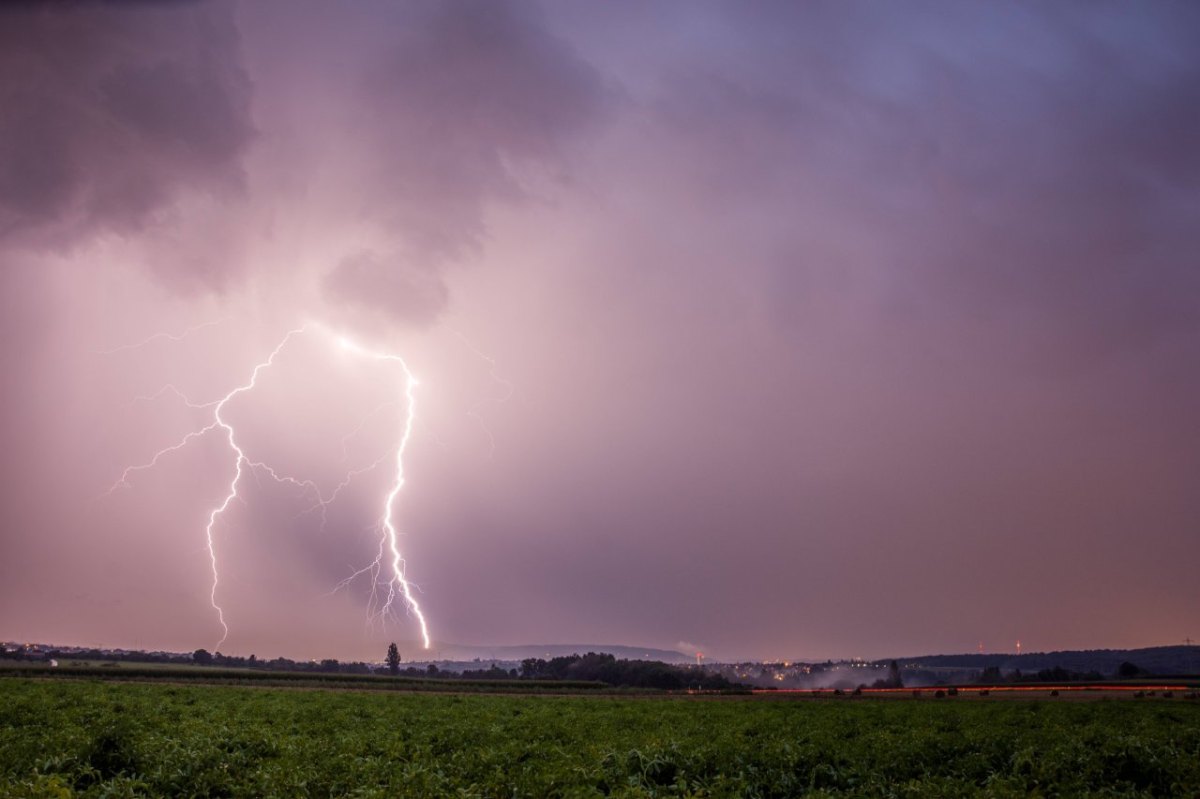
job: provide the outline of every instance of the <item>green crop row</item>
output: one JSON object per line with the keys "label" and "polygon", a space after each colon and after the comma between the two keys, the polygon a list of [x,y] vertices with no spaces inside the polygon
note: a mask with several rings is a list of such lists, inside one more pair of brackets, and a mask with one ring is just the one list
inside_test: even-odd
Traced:
{"label": "green crop row", "polygon": [[1034,701],[777,700],[403,694],[65,680],[0,678],[0,797],[130,796],[213,797],[587,797],[610,796],[771,797],[852,795],[885,797],[990,796],[1200,796],[1200,704],[1182,700]]}

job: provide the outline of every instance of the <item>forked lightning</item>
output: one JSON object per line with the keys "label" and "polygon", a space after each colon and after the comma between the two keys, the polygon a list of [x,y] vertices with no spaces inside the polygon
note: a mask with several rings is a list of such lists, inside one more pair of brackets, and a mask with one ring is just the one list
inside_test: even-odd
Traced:
{"label": "forked lightning", "polygon": [[[223,414],[229,402],[239,395],[254,390],[261,373],[272,365],[279,354],[294,337],[315,328],[328,335],[326,330],[315,325],[307,325],[289,331],[264,361],[255,365],[247,382],[235,388],[216,401],[200,404],[194,403],[173,386],[167,386],[151,396],[137,399],[150,400],[168,392],[178,396],[189,408],[200,409],[212,408],[212,422],[188,433],[179,441],[155,453],[149,461],[127,468],[107,493],[130,486],[130,478],[134,473],[156,466],[162,457],[185,447],[193,441],[218,428],[223,431],[234,458],[234,475],[221,502],[209,512],[205,533],[212,572],[210,600],[222,629],[218,647],[228,638],[229,630],[223,610],[217,598],[220,574],[214,536],[215,525],[239,493],[242,477],[248,469],[264,472],[273,480],[305,488],[315,494],[316,502],[304,512],[321,509],[323,526],[326,510],[353,477],[381,465],[386,456],[367,467],[350,471],[327,499],[315,483],[280,474],[266,463],[250,460],[238,441],[235,427]],[[402,374],[405,414],[401,435],[395,449],[395,477],[385,497],[379,521],[380,539],[378,554],[370,565],[354,573],[343,585],[364,573],[372,574],[372,611],[375,606],[379,575],[386,570],[391,573],[385,583],[388,591],[377,613],[384,618],[393,613],[396,602],[401,598],[418,622],[424,648],[429,649],[430,641],[426,619],[405,576],[405,562],[401,553],[394,512],[396,501],[405,483],[404,457],[412,435],[415,417],[415,392],[418,382],[403,358],[398,355],[367,350],[346,338],[334,336],[342,350],[360,357],[397,364]]]}

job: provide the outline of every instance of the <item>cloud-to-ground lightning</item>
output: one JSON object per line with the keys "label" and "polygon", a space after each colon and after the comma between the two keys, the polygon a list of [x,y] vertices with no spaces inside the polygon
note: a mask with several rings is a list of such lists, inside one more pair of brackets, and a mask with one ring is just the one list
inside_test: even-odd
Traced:
{"label": "cloud-to-ground lightning", "polygon": [[[212,409],[212,421],[186,434],[177,442],[156,452],[148,461],[126,468],[106,494],[131,486],[130,479],[136,472],[156,467],[163,457],[182,449],[195,440],[220,427],[234,456],[234,473],[222,500],[209,511],[205,533],[212,574],[210,601],[222,630],[218,648],[228,638],[229,630],[223,609],[217,599],[220,577],[214,527],[239,493],[239,487],[246,471],[267,474],[272,480],[302,488],[315,494],[316,502],[300,514],[321,509],[323,530],[328,507],[355,476],[379,467],[389,456],[383,455],[367,466],[349,471],[327,498],[315,482],[284,475],[263,461],[251,461],[239,443],[235,427],[223,413],[233,399],[256,388],[260,374],[274,364],[276,358],[294,337],[308,331],[309,325],[288,331],[263,362],[255,365],[246,383],[239,385],[217,400],[197,404],[172,385],[168,385],[151,395],[135,400],[150,401],[169,392],[191,409]],[[402,599],[419,624],[424,647],[429,649],[430,641],[426,619],[405,576],[405,563],[400,550],[394,507],[405,482],[404,457],[411,439],[415,418],[415,389],[418,382],[400,355],[370,351],[342,337],[334,337],[342,349],[361,357],[398,364],[402,373],[405,414],[401,435],[395,449],[395,476],[385,498],[379,519],[380,541],[375,561],[351,575],[342,585],[369,571],[372,575],[371,611],[375,606],[380,574],[388,567],[387,594],[377,614],[383,618],[389,616],[398,598]],[[343,453],[346,438],[358,433],[365,420],[343,440]],[[397,402],[388,402],[377,407],[370,415]]]}
{"label": "cloud-to-ground lightning", "polygon": [[412,592],[412,588],[405,575],[405,563],[399,548],[398,533],[394,519],[394,506],[406,480],[404,465],[404,456],[411,438],[415,419],[415,388],[419,383],[402,357],[394,354],[380,353],[365,349],[343,337],[338,340],[343,349],[358,355],[372,359],[397,363],[403,374],[406,413],[400,439],[396,448],[394,480],[385,500],[383,509],[381,546],[375,562],[378,568],[384,556],[383,551],[385,542],[391,554],[391,575],[387,583],[387,597],[379,614],[385,617],[390,610],[397,595],[401,595],[420,626],[424,649],[429,649],[430,640],[424,615]]}
{"label": "cloud-to-ground lightning", "polygon": [[239,485],[245,466],[249,463],[244,452],[237,443],[234,428],[222,416],[222,411],[231,399],[242,393],[254,388],[261,371],[273,364],[275,358],[294,335],[304,332],[302,327],[288,332],[266,359],[255,366],[247,383],[232,390],[217,403],[214,409],[215,423],[225,430],[229,446],[236,454],[235,473],[224,500],[210,512],[206,530],[206,539],[211,562],[213,579],[210,596],[212,606],[216,611],[224,633],[217,645],[218,647],[228,638],[229,630],[224,618],[224,613],[216,598],[219,581],[219,572],[213,533],[213,529],[217,520],[237,495]]}

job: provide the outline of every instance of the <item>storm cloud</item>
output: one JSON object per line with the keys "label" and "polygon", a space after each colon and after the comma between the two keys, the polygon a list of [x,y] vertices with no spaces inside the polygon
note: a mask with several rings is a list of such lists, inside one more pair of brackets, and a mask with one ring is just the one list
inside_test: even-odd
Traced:
{"label": "storm cloud", "polygon": [[229,4],[116,5],[116,4],[19,5],[0,12],[0,100],[6,109],[0,124],[0,234],[8,247],[62,249],[106,233],[136,236],[186,192],[233,195],[245,187],[242,159],[255,134],[250,114],[251,81],[240,65],[240,42]]}

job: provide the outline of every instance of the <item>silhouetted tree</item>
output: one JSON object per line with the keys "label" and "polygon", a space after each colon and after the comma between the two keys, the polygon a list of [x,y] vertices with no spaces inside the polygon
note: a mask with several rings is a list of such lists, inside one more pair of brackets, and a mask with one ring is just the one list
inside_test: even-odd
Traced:
{"label": "silhouetted tree", "polygon": [[1143,670],[1135,664],[1129,661],[1126,661],[1121,663],[1118,668],[1117,675],[1123,678],[1135,677],[1142,673]]}
{"label": "silhouetted tree", "polygon": [[889,666],[887,679],[876,679],[871,687],[876,688],[903,688],[903,683],[897,661],[893,660]]}
{"label": "silhouetted tree", "polygon": [[194,651],[192,658],[194,663],[201,665],[210,665],[213,660],[213,656],[205,649],[201,648]]}
{"label": "silhouetted tree", "polygon": [[393,641],[388,647],[385,661],[389,669],[389,673],[393,676],[398,675],[401,659],[397,645]]}
{"label": "silhouetted tree", "polygon": [[899,688],[903,687],[903,683],[898,664],[896,660],[892,660],[889,666],[888,677],[889,687],[895,688]]}

